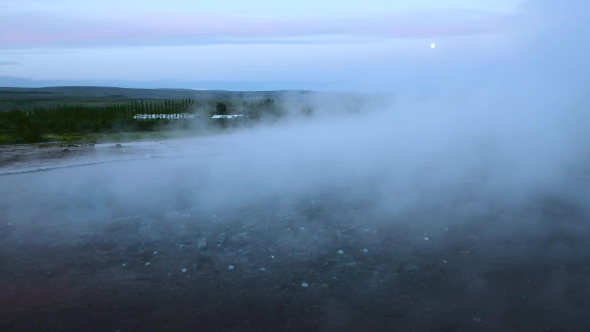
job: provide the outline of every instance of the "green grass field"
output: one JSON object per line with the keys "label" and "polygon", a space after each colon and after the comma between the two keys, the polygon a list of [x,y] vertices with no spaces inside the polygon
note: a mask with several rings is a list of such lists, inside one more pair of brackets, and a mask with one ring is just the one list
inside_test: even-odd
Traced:
{"label": "green grass field", "polygon": [[[0,144],[32,143],[53,141],[88,142],[121,142],[135,140],[167,139],[200,136],[233,128],[248,126],[261,121],[273,122],[294,110],[304,116],[312,116],[314,112],[311,103],[317,104],[316,99],[326,99],[329,106],[332,97],[347,103],[341,112],[358,112],[364,99],[360,95],[332,92],[292,91],[203,91],[183,89],[138,89],[103,87],[79,87],[20,88],[0,87]],[[164,119],[140,121],[133,117],[140,114],[177,114],[188,113],[194,117],[186,122]],[[212,114],[241,114],[245,116],[235,119],[212,119]],[[201,129],[187,130],[191,128],[210,128],[204,131]]]}
{"label": "green grass field", "polygon": [[[0,88],[0,144],[11,144],[62,141],[80,143],[124,142],[128,141],[169,139],[201,136],[221,132],[219,120],[211,120],[211,114],[215,114],[220,103],[226,105],[225,112],[233,112],[238,108],[241,113],[245,107],[249,110],[270,109],[264,98],[279,96],[281,92],[253,92],[203,91],[172,89],[131,89],[100,87],[55,87],[51,88]],[[130,118],[135,114],[170,114],[189,112],[198,118],[185,123],[177,123],[164,120],[138,122]]]}

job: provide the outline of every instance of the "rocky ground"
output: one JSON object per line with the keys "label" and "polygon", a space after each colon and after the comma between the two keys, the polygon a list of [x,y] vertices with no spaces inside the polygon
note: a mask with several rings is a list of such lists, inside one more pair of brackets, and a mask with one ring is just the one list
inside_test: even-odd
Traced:
{"label": "rocky ground", "polygon": [[69,167],[75,165],[80,165],[155,157],[162,157],[178,155],[186,155],[204,153],[210,153],[206,150],[196,148],[182,151],[178,148],[190,141],[200,141],[201,145],[207,147],[207,138],[202,138],[195,139],[152,141],[119,143],[89,144],[73,144],[61,142],[11,145],[0,145],[0,174],[6,174],[56,168]]}
{"label": "rocky ground", "polygon": [[[590,331],[590,256],[587,206],[559,197],[543,197],[517,209],[499,206],[492,210],[461,214],[463,220],[452,219],[452,211],[418,210],[395,216],[377,213],[369,198],[338,190],[258,201],[244,206],[218,207],[145,204],[132,207],[120,201],[106,202],[109,214],[103,218],[96,212],[101,188],[88,191],[85,196],[65,196],[58,202],[43,194],[45,189],[32,186],[72,172],[60,171],[48,172],[0,176],[0,222],[0,331],[503,331]],[[73,181],[59,183],[61,196],[76,189]],[[455,209],[466,211],[482,202],[459,202]],[[32,211],[50,200],[56,212]],[[12,213],[19,203],[23,214]],[[92,147],[75,147],[82,151]]]}
{"label": "rocky ground", "polygon": [[114,158],[128,156],[132,153],[137,154],[141,152],[136,149],[131,150],[129,149],[123,150],[124,144],[72,144],[55,142],[57,143],[24,144],[18,145],[0,145],[0,172],[5,173],[32,170],[49,166],[52,167],[57,167],[65,165],[102,160],[106,157]]}

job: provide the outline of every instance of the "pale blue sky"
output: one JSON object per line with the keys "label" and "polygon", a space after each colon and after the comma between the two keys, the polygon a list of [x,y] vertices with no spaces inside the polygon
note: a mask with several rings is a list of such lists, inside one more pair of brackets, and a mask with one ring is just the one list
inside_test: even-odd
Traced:
{"label": "pale blue sky", "polygon": [[[261,0],[190,1],[184,0],[155,1],[151,0],[3,0],[0,4],[0,75],[39,79],[214,80],[300,80],[307,81],[368,80],[380,75],[402,76],[426,68],[452,68],[465,65],[474,66],[496,65],[519,56],[524,46],[550,25],[555,9],[549,1],[497,0],[391,0],[387,1],[371,0],[300,0],[296,2]],[[437,44],[435,49],[430,48],[431,41]]]}
{"label": "pale blue sky", "polygon": [[290,2],[271,0],[256,0],[246,1],[240,0],[206,1],[174,0],[167,1],[155,0],[98,0],[4,0],[3,8],[13,11],[41,11],[77,15],[81,13],[91,13],[101,15],[112,15],[114,11],[124,14],[136,12],[152,12],[159,13],[163,12],[223,16],[229,15],[268,17],[269,15],[309,17],[311,15],[324,17],[333,15],[346,14],[375,13],[439,9],[458,9],[513,13],[519,11],[523,0],[517,0],[422,0],[409,1],[401,0],[367,0],[363,1],[341,0],[301,0]]}

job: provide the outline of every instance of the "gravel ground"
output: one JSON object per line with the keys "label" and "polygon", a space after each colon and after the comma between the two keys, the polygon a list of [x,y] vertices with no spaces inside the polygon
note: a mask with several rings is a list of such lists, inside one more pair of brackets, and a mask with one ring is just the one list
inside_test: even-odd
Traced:
{"label": "gravel ground", "polygon": [[[56,142],[52,143],[8,145],[0,145],[0,175],[34,171],[45,169],[63,168],[91,164],[159,157],[167,157],[216,153],[210,149],[211,143],[209,138],[137,142],[93,144],[72,144]],[[188,149],[183,147],[192,142],[196,142],[200,144],[194,144]]]}
{"label": "gravel ground", "polygon": [[[119,180],[114,174],[145,165],[139,161],[112,166],[112,172],[93,166],[0,176],[0,331],[509,331],[590,331],[590,253],[588,249],[588,208],[572,197],[589,192],[580,189],[571,195],[534,198],[524,205],[481,210],[475,208],[491,202],[465,201],[446,209],[418,209],[400,214],[385,214],[374,205],[372,196],[342,188],[269,197],[240,205],[210,206],[182,200],[145,195],[143,200],[109,199],[109,187],[100,186],[108,179]],[[91,180],[81,180],[84,174],[94,174]]]}

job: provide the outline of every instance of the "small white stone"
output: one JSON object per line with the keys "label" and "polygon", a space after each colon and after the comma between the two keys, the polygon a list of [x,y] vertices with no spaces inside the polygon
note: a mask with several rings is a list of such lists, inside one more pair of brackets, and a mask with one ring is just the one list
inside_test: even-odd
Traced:
{"label": "small white stone", "polygon": [[446,264],[448,262],[445,260],[441,261]]}
{"label": "small white stone", "polygon": [[368,253],[368,249],[364,248],[366,249],[361,250],[366,253],[367,251]]}
{"label": "small white stone", "polygon": [[182,273],[186,273],[187,271],[186,267],[185,269],[184,267],[182,270]]}
{"label": "small white stone", "polygon": [[267,269],[263,268],[260,268],[260,271],[265,271]]}
{"label": "small white stone", "polygon": [[153,253],[154,255],[158,254],[158,251],[154,251]]}
{"label": "small white stone", "polygon": [[303,282],[302,285],[302,287],[308,287],[309,285],[305,282]]}
{"label": "small white stone", "polygon": [[122,264],[123,267],[127,266],[125,265],[127,264]]}
{"label": "small white stone", "polygon": [[342,254],[345,253],[341,250],[338,250],[337,252],[338,254]]}
{"label": "small white stone", "polygon": [[271,258],[274,259],[276,257],[273,255],[271,255]]}
{"label": "small white stone", "polygon": [[234,268],[234,266],[233,265],[229,265],[228,268],[229,270],[233,270]]}
{"label": "small white stone", "polygon": [[430,239],[427,237],[425,237],[424,240],[427,241]]}
{"label": "small white stone", "polygon": [[301,227],[300,230],[305,230],[305,227]]}
{"label": "small white stone", "polygon": [[150,262],[146,262],[145,264],[146,266],[150,265]]}

